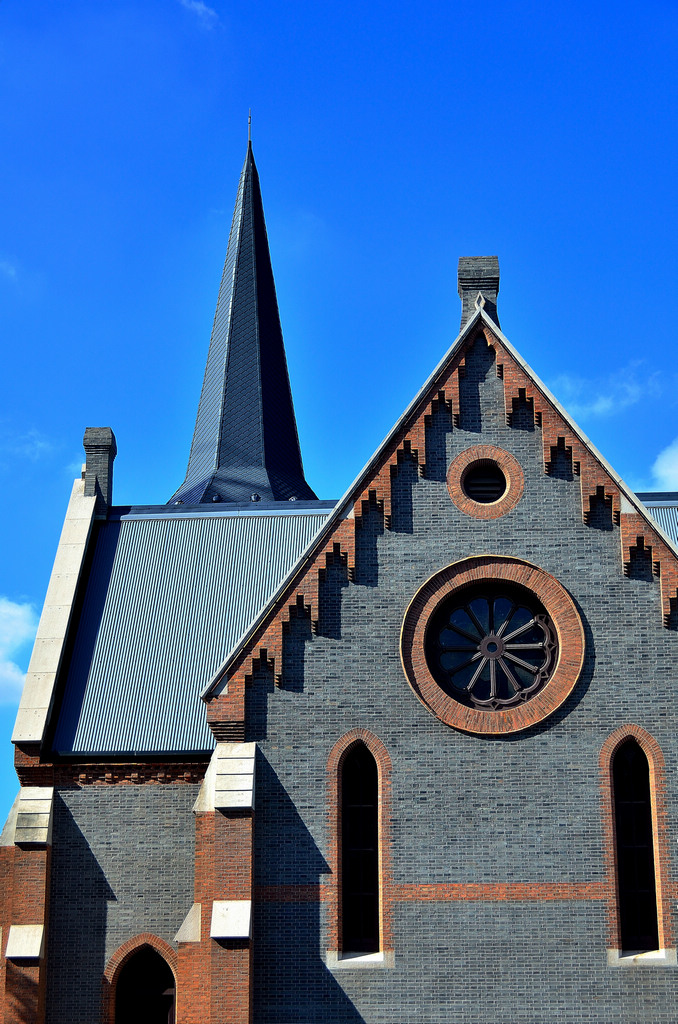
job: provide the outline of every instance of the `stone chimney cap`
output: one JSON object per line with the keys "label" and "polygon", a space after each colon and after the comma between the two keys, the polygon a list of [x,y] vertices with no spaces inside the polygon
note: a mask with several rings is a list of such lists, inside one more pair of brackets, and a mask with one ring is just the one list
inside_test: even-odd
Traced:
{"label": "stone chimney cap", "polygon": [[498,256],[484,256],[482,257],[460,257],[458,265],[458,293],[462,300],[462,310],[461,329],[475,314],[477,309],[481,308],[500,326],[496,307],[500,276]]}

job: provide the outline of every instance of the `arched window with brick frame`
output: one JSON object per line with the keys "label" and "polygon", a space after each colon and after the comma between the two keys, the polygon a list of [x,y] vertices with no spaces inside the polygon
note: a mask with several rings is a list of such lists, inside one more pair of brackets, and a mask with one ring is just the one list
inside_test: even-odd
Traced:
{"label": "arched window with brick frame", "polygon": [[122,945],[110,959],[104,973],[104,1008],[103,1019],[106,1024],[175,1024],[177,953],[166,941],[150,933],[143,933],[132,938]]}
{"label": "arched window with brick frame", "polygon": [[335,882],[330,894],[329,948],[337,950],[338,958],[392,952],[392,936],[389,896],[390,886],[390,758],[382,742],[367,730],[354,730],[336,743],[328,758],[330,848],[329,857]]}
{"label": "arched window with brick frame", "polygon": [[638,954],[667,949],[672,946],[671,916],[664,884],[668,869],[669,855],[666,820],[665,773],[663,756],[658,742],[647,732],[636,724],[618,728],[603,744],[600,759],[603,786],[605,851],[608,873],[610,947],[624,954]]}

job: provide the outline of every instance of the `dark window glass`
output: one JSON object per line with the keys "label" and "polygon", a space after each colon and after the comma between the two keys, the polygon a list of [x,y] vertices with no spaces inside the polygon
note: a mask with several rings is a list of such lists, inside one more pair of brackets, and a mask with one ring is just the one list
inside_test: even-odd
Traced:
{"label": "dark window glass", "polygon": [[483,460],[470,466],[463,476],[462,487],[466,495],[473,500],[480,503],[492,503],[499,500],[505,493],[507,485],[505,475],[497,463],[489,460]]}
{"label": "dark window glass", "polygon": [[649,766],[644,752],[633,739],[628,739],[616,752],[613,763],[614,802],[621,942],[623,952],[656,950],[659,946],[655,880]]}
{"label": "dark window glass", "polygon": [[175,1016],[175,996],[174,979],[171,969],[163,958],[152,947],[144,946],[124,964],[117,981],[115,1001],[115,1024],[174,1024]]}
{"label": "dark window glass", "polygon": [[379,951],[379,875],[378,852],[378,770],[374,758],[363,744],[357,744],[345,757],[342,768],[341,905],[342,937],[342,952],[347,953],[370,953]]}

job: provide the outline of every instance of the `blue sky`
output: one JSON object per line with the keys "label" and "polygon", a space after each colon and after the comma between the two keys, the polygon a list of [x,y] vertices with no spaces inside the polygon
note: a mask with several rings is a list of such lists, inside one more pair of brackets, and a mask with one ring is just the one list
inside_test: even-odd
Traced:
{"label": "blue sky", "polygon": [[678,6],[674,3],[487,2],[481,6],[455,2],[244,3],[193,0],[1,1],[0,6],[0,324],[5,366],[0,428],[2,551],[0,585],[0,816],[17,789],[8,740],[73,477],[79,472],[85,426],[111,425],[118,439],[114,499],[119,504],[165,502],[183,479],[239,173],[244,158],[249,106],[307,478],[321,498],[339,497],[457,334],[456,262],[460,255],[498,254],[502,273],[499,309],[503,330],[625,479],[636,489],[678,488],[678,370],[673,316],[678,272],[676,130]]}

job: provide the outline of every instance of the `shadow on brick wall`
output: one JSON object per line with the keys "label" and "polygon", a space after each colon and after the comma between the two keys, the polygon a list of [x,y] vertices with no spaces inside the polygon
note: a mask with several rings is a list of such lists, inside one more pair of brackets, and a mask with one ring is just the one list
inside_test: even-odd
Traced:
{"label": "shadow on brick wall", "polygon": [[[273,768],[259,751],[257,766],[257,826],[255,832],[254,880],[255,884],[254,957],[254,1019],[260,1024],[363,1024],[364,1019],[324,963],[325,938],[322,934],[320,888],[330,872],[328,865]],[[324,780],[313,779],[313,785],[324,784]]]}
{"label": "shadow on brick wall", "polygon": [[47,942],[47,963],[46,1024],[100,1020],[102,981],[105,964],[105,945],[107,906],[115,897],[86,839],[59,794],[54,795],[54,839],[51,864],[50,915]]}
{"label": "shadow on brick wall", "polygon": [[460,428],[466,431],[478,433],[482,431],[482,420],[480,387],[495,364],[495,354],[493,349],[488,346],[484,338],[479,338],[468,351],[459,380],[459,399],[460,405],[459,424]]}
{"label": "shadow on brick wall", "polygon": [[425,423],[426,441],[426,479],[446,482],[447,473],[450,457],[448,450],[448,440],[453,431],[452,419],[449,408],[444,403],[436,403],[432,414]]}
{"label": "shadow on brick wall", "polygon": [[398,462],[397,471],[392,477],[391,484],[391,528],[392,532],[413,533],[413,497],[412,492],[418,481],[418,465],[412,456],[405,456]]}
{"label": "shadow on brick wall", "polygon": [[383,513],[375,501],[371,499],[369,503],[363,503],[362,514],[359,521],[356,525],[355,540],[356,547],[355,556],[355,582],[360,585],[374,587],[378,585],[378,573],[379,569],[377,544],[378,538],[384,534],[384,520]]}

